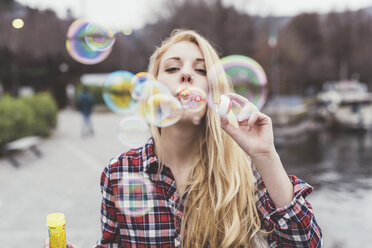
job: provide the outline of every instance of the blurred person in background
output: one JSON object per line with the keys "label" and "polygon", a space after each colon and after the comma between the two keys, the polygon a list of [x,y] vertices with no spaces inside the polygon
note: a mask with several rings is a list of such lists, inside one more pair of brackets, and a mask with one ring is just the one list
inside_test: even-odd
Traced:
{"label": "blurred person in background", "polygon": [[[132,149],[111,160],[101,175],[101,189],[102,193],[101,222],[102,236],[95,247],[101,248],[108,247],[249,247],[322,247],[322,232],[316,221],[311,204],[305,198],[314,190],[310,185],[293,175],[288,176],[275,149],[271,119],[250,103],[253,111],[246,119],[240,121],[237,128],[232,125],[225,116],[221,116],[206,106],[197,112],[185,112],[179,121],[173,125],[166,127],[151,126],[152,138],[142,147]],[[167,87],[175,97],[180,86],[189,85],[199,88],[207,93],[211,91],[218,95],[226,94],[232,97],[237,97],[226,77],[207,78],[208,71],[220,60],[216,52],[208,41],[195,31],[187,30],[175,30],[151,56],[148,71]],[[128,173],[135,173],[149,179],[154,187],[153,192],[145,197],[152,200],[155,205],[146,213],[139,216],[131,216],[119,208],[116,193],[120,191],[120,184]],[[195,116],[200,118],[199,124],[195,125]]]}
{"label": "blurred person in background", "polygon": [[91,115],[93,111],[94,105],[94,98],[92,94],[89,90],[87,86],[83,85],[82,91],[78,96],[76,100],[76,106],[77,110],[81,112],[83,119],[82,127],[81,131],[81,135],[83,138],[89,136],[93,136],[94,134],[93,126],[91,118]]}

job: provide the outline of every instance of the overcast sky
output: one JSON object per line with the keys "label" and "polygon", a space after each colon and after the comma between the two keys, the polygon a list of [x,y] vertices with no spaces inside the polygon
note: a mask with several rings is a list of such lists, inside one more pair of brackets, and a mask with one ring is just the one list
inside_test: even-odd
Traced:
{"label": "overcast sky", "polygon": [[[157,18],[153,11],[160,12],[163,5],[161,4],[162,0],[18,0],[18,1],[31,7],[39,8],[43,9],[50,8],[54,9],[60,17],[65,17],[66,9],[70,7],[75,17],[84,17],[90,20],[111,25],[117,28],[140,28],[146,23]],[[353,10],[363,8],[368,6],[372,6],[372,0],[314,0],[310,1],[288,0],[223,0],[227,3],[234,4],[245,11],[249,11],[250,14],[269,15],[295,15],[302,12],[311,12],[326,13],[332,10],[342,11],[347,8]]]}

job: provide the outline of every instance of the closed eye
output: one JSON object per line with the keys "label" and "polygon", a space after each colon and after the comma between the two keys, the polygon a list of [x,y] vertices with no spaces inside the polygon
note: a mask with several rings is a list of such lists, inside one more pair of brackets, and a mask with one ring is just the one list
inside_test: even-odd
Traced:
{"label": "closed eye", "polygon": [[207,71],[204,69],[196,69],[194,70],[203,75],[205,75],[207,74]]}
{"label": "closed eye", "polygon": [[176,67],[171,67],[169,68],[168,68],[164,71],[169,72],[174,72],[180,69]]}

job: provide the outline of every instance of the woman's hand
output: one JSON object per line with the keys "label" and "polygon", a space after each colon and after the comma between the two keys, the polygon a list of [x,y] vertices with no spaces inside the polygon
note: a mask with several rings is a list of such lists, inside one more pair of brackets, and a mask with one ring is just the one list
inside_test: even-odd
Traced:
{"label": "woman's hand", "polygon": [[272,123],[270,117],[260,112],[256,106],[250,102],[245,98],[239,95],[230,93],[224,95],[228,97],[233,101],[237,102],[242,106],[244,106],[245,113],[239,114],[237,120],[238,126],[234,127],[233,123],[230,123],[227,115],[221,115],[221,126],[237,143],[248,155],[252,157],[257,156],[276,153],[274,143]]}
{"label": "woman's hand", "polygon": [[[49,238],[47,238],[44,243],[44,244],[43,248],[50,248],[50,245]],[[75,246],[69,243],[67,243],[66,246],[66,248],[77,248]]]}
{"label": "woman's hand", "polygon": [[275,149],[274,143],[272,123],[270,118],[259,111],[257,107],[256,107],[245,98],[236,94],[227,94],[225,95],[242,106],[242,113],[236,117],[231,115],[229,111],[227,116],[221,116],[221,123],[222,127],[237,143],[252,159],[252,161],[260,174],[271,198],[273,200],[277,207],[282,207],[290,203],[293,199],[294,195],[293,190],[293,186],[285,170]]}

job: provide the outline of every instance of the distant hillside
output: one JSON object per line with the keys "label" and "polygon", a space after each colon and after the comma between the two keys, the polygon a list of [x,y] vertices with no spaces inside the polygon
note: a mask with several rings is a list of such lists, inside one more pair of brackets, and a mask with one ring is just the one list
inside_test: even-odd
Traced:
{"label": "distant hillside", "polygon": [[371,16],[372,14],[372,6],[364,8],[362,10],[369,13]]}
{"label": "distant hillside", "polygon": [[[253,16],[256,20],[262,23],[263,22],[268,22],[272,24],[276,24],[273,27],[274,30],[279,30],[286,26],[288,22],[290,22],[293,17],[296,17],[294,16],[271,16],[267,17],[257,16]],[[353,12],[361,11],[359,10],[369,13],[372,17],[372,5],[368,7],[366,7],[355,11]],[[327,17],[328,13],[324,14],[321,14],[319,15],[321,20],[323,20]]]}

